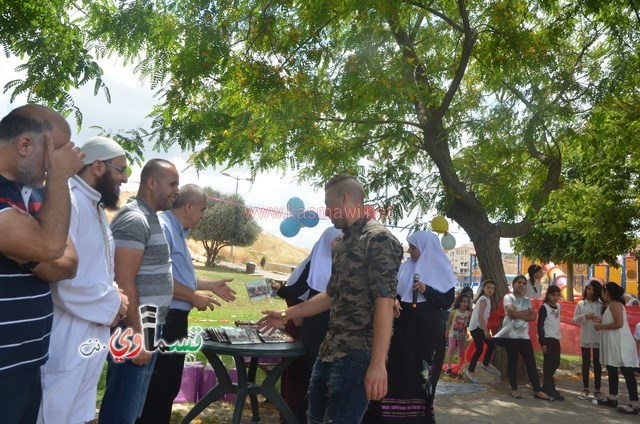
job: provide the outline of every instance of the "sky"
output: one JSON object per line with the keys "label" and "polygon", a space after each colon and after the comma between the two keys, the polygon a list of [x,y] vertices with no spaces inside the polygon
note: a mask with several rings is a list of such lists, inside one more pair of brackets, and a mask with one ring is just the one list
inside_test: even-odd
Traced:
{"label": "sky", "polygon": [[[149,128],[150,121],[147,117],[156,103],[148,82],[141,81],[132,71],[130,67],[125,67],[116,59],[112,58],[98,61],[104,72],[103,79],[111,93],[111,104],[101,92],[94,97],[92,83],[70,93],[83,115],[83,128],[78,132],[73,116],[68,119],[72,129],[72,140],[80,146],[92,136],[99,135],[100,130],[90,127],[99,126],[110,132],[124,131],[142,126]],[[237,182],[238,192],[244,199],[248,207],[286,210],[287,201],[294,196],[300,198],[307,208],[319,209],[324,207],[324,192],[298,180],[294,171],[284,173],[275,171],[259,173],[253,182],[244,180],[250,177],[249,170],[236,167],[228,169],[209,167],[198,172],[192,168],[187,168],[188,151],[184,154],[176,144],[167,152],[153,152],[150,145],[145,152],[145,159],[162,158],[173,162],[180,173],[180,184],[190,183],[212,187],[224,193],[234,193],[236,189],[236,179],[222,175],[222,171],[242,179]],[[274,213],[269,216],[255,219],[264,231],[274,234],[294,245],[310,249],[325,229],[332,225],[328,219],[322,219],[315,228],[302,228],[298,234],[291,238],[284,237],[278,229],[284,216],[280,217]],[[19,76],[13,69],[22,62],[13,57],[9,58],[1,56],[0,61],[0,87]],[[4,93],[0,98],[0,118],[26,102],[26,96],[20,96],[10,104],[10,93]],[[129,182],[121,188],[125,191],[136,191],[141,168],[134,165]],[[469,242],[467,235],[453,222],[449,221],[449,227],[458,245]],[[390,228],[396,237],[404,244],[409,231]],[[511,251],[508,240],[503,239],[500,246],[503,252]],[[414,221],[412,216],[398,224],[402,227]]]}

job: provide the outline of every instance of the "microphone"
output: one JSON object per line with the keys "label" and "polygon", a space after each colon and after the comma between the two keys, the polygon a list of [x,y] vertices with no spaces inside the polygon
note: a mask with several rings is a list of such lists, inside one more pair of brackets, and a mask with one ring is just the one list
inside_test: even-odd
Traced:
{"label": "microphone", "polygon": [[[417,306],[418,292],[417,288],[413,290],[412,308],[416,308]],[[414,284],[418,282],[419,282],[420,276],[417,272],[413,276],[413,280]]]}

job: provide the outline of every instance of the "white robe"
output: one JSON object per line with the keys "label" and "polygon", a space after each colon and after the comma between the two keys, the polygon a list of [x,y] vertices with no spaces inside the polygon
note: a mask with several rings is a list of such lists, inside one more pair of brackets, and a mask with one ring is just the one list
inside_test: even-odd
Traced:
{"label": "white robe", "polygon": [[[105,213],[99,203],[102,196],[77,176],[70,180],[71,202],[71,217],[69,234],[78,253],[79,261],[76,278],[50,284],[54,306],[54,318],[50,341],[49,360],[42,368],[43,396],[38,423],[78,423],[93,420],[95,415],[97,385],[107,356],[110,334],[109,324],[116,318],[121,302],[117,287],[114,281],[114,243]],[[79,347],[88,343],[99,348],[88,356],[82,354]],[[91,351],[85,345],[85,353]]]}

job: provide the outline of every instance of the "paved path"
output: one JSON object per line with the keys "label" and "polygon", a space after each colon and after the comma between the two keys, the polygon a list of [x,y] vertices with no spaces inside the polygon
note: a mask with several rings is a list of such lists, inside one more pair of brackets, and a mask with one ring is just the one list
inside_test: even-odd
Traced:
{"label": "paved path", "polygon": [[[582,380],[577,377],[563,377],[557,380],[557,387],[567,400],[550,402],[534,399],[530,386],[521,384],[519,388],[523,398],[518,400],[511,398],[508,383],[502,382],[492,385],[464,383],[457,379],[450,380],[445,377],[438,387],[435,406],[437,423],[442,424],[458,424],[511,423],[515,424],[536,423],[553,424],[626,423],[640,423],[640,416],[624,415],[611,408],[594,405],[589,401],[577,399],[582,387]],[[620,400],[628,402],[624,381],[621,377],[620,386]],[[460,386],[481,386],[486,390],[469,393],[467,389]],[[608,389],[607,377],[603,377],[603,393]]]}

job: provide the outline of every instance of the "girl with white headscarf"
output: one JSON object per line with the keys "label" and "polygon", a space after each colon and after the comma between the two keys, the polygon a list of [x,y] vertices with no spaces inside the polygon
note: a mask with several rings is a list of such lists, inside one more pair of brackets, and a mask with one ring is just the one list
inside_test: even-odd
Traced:
{"label": "girl with white headscarf", "polygon": [[448,259],[442,248],[437,235],[426,231],[416,231],[407,238],[410,258],[400,266],[398,275],[397,296],[394,329],[388,356],[388,394],[379,402],[373,402],[363,422],[368,424],[393,422],[412,423],[424,423],[435,422],[433,407],[435,389],[444,359],[445,349],[445,327],[441,312],[449,308],[454,300],[456,279]]}
{"label": "girl with white headscarf", "polygon": [[[320,314],[303,319],[301,328],[296,326],[294,321],[288,321],[286,331],[295,338],[300,338],[305,348],[305,356],[287,368],[281,379],[281,389],[284,399],[296,415],[298,422],[305,423],[307,406],[305,399],[311,374],[318,352],[319,347],[328,329],[329,312],[328,310]],[[334,227],[329,227],[323,233],[312,249],[309,255],[293,272],[287,281],[286,285],[278,290],[278,296],[285,298],[289,306],[308,300],[317,294],[325,291],[331,274],[332,266],[332,249],[337,239],[342,237],[342,231]]]}

